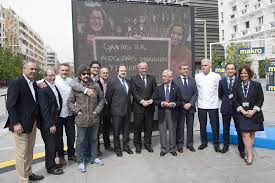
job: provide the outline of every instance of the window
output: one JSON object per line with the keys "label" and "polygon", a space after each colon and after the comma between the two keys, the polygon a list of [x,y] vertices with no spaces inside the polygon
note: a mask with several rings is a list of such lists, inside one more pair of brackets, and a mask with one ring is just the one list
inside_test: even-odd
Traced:
{"label": "window", "polygon": [[250,26],[250,25],[248,20],[246,23],[245,21],[245,27],[247,30]]}
{"label": "window", "polygon": [[261,25],[263,24],[263,16],[257,18],[258,20],[258,24]]}
{"label": "window", "polygon": [[234,14],[230,16],[231,19],[235,18],[235,14]]}
{"label": "window", "polygon": [[235,32],[239,31],[237,29],[237,25],[234,25],[233,27],[233,31]]}
{"label": "window", "polygon": [[236,11],[237,9],[236,5],[232,7],[232,11]]}

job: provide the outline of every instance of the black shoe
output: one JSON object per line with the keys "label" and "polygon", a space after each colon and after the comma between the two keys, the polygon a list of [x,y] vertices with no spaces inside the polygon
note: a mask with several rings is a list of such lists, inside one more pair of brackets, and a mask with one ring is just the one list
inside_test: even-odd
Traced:
{"label": "black shoe", "polygon": [[44,176],[42,175],[35,175],[33,172],[33,174],[29,176],[29,180],[32,181],[38,181],[44,179]]}
{"label": "black shoe", "polygon": [[176,151],[173,151],[169,153],[173,155],[173,156],[177,156],[177,155]]}
{"label": "black shoe", "polygon": [[179,148],[177,149],[179,153],[183,153],[183,148]]}
{"label": "black shoe", "polygon": [[133,151],[128,147],[127,147],[122,150],[126,152],[129,154],[133,154]]}
{"label": "black shoe", "polygon": [[216,152],[221,152],[221,150],[219,146],[214,146],[215,153]]}
{"label": "black shoe", "polygon": [[245,160],[245,153],[244,152],[240,152],[240,157]]}
{"label": "black shoe", "polygon": [[142,153],[141,152],[141,147],[136,147],[135,153],[136,152],[138,154]]}
{"label": "black shoe", "polygon": [[107,146],[106,145],[105,150],[114,151],[114,148],[111,146]]}
{"label": "black shoe", "polygon": [[99,157],[103,155],[102,151],[98,150],[98,154],[97,154]]}
{"label": "black shoe", "polygon": [[165,156],[166,152],[161,151],[160,154],[161,157]]}
{"label": "black shoe", "polygon": [[115,152],[118,157],[122,157],[123,155],[121,150],[119,149],[120,150],[116,150]]}
{"label": "black shoe", "polygon": [[152,153],[153,152],[154,152],[151,146],[145,146],[145,148],[147,151]]}
{"label": "black shoe", "polygon": [[57,168],[55,169],[49,170],[48,173],[51,174],[56,175],[60,175],[64,173],[62,169],[61,168]]}
{"label": "black shoe", "polygon": [[228,147],[223,147],[223,149],[219,152],[223,153],[225,153],[230,149]]}
{"label": "black shoe", "polygon": [[196,151],[194,147],[192,146],[187,146],[187,147],[190,151],[195,152]]}
{"label": "black shoe", "polygon": [[62,164],[55,164],[55,168],[62,168]]}
{"label": "black shoe", "polygon": [[198,148],[198,150],[202,150],[206,148],[207,146],[207,144],[201,144]]}
{"label": "black shoe", "polygon": [[71,155],[73,156],[68,157],[68,160],[72,161],[77,162],[77,158],[76,155]]}

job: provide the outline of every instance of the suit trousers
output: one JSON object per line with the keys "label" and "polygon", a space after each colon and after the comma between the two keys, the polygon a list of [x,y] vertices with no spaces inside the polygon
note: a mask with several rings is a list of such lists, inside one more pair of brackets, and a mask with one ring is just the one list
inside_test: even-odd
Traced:
{"label": "suit trousers", "polygon": [[67,146],[68,148],[67,153],[68,157],[75,155],[75,150],[74,146],[75,142],[75,129],[74,116],[69,116],[65,118],[61,117],[59,117],[59,124],[55,127],[57,127],[57,149],[58,157],[64,157],[65,152],[64,151],[63,132],[63,126],[65,127],[65,131],[67,138]]}
{"label": "suit trousers", "polygon": [[218,109],[204,109],[198,108],[198,114],[200,125],[200,129],[201,143],[203,144],[207,144],[208,142],[206,130],[207,124],[207,113],[208,113],[212,130],[213,138],[213,142],[214,146],[219,146],[219,118]]}
{"label": "suit trousers", "polygon": [[187,141],[186,146],[188,147],[192,147],[193,145],[193,133],[194,117],[194,113],[190,113],[189,111],[181,111],[180,116],[180,117],[177,123],[177,127],[176,138],[177,148],[183,148],[184,142],[184,128],[186,122],[187,128]]}
{"label": "suit trousers", "polygon": [[153,117],[154,113],[152,111],[146,110],[145,109],[144,113],[134,113],[134,144],[136,147],[140,147],[142,146],[141,135],[142,129],[144,129],[144,146],[151,146],[152,130],[153,121]]}
{"label": "suit trousers", "polygon": [[243,143],[241,131],[240,132],[239,122],[236,115],[224,114],[222,114],[223,124],[223,135],[224,147],[229,147],[229,143],[230,143],[229,139],[230,133],[230,123],[233,116],[233,118],[234,122],[236,131],[237,132],[238,140],[238,149],[240,153],[244,153],[244,145]]}
{"label": "suit trousers", "polygon": [[56,164],[55,160],[56,154],[56,146],[57,136],[56,132],[55,134],[50,133],[49,129],[41,129],[41,133],[43,140],[45,144],[45,164],[47,171],[50,171],[56,168]]}
{"label": "suit trousers", "polygon": [[105,108],[101,111],[100,116],[100,120],[98,136],[98,149],[100,149],[100,141],[99,136],[101,131],[103,135],[104,147],[106,148],[110,147],[110,137],[111,123],[111,119],[110,115]]}
{"label": "suit trousers", "polygon": [[29,179],[28,177],[33,174],[31,166],[33,159],[33,149],[35,144],[36,134],[36,123],[34,123],[33,128],[31,133],[23,133],[19,135],[18,135],[15,133],[13,133],[14,138],[15,142],[16,154],[16,172],[19,177],[20,183],[28,183]]}
{"label": "suit trousers", "polygon": [[126,115],[122,117],[120,116],[112,116],[113,130],[113,136],[114,146],[115,150],[119,150],[121,149],[120,136],[121,131],[123,135],[123,148],[129,147],[128,146],[128,144],[130,140],[129,134],[130,132],[130,117],[128,113]]}
{"label": "suit trousers", "polygon": [[[176,123],[172,118],[171,111],[170,109],[166,109],[165,112],[165,117],[163,121],[159,121],[160,140],[161,147],[161,151],[166,153],[168,152],[172,152],[176,151]],[[167,140],[167,126],[168,128],[169,136],[169,140]],[[169,145],[168,143],[169,141]]]}

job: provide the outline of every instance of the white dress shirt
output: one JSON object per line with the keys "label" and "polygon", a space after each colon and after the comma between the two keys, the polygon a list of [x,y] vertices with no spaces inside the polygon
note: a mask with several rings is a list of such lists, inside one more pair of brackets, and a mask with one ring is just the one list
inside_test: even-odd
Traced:
{"label": "white dress shirt", "polygon": [[73,115],[71,111],[68,109],[67,104],[67,99],[68,99],[70,94],[72,90],[72,89],[69,84],[72,80],[72,79],[68,77],[64,79],[59,75],[57,75],[55,80],[55,84],[59,91],[61,95],[62,99],[62,107],[60,115],[60,117],[65,118]]}
{"label": "white dress shirt", "polygon": [[219,82],[221,78],[219,74],[212,72],[210,72],[206,75],[203,73],[196,74],[195,78],[198,90],[198,108],[205,109],[218,109],[219,107],[219,103],[218,90]]}
{"label": "white dress shirt", "polygon": [[45,79],[46,82],[50,87],[54,94],[55,95],[58,107],[59,110],[60,108],[60,103],[58,93],[56,89],[56,88],[55,84],[52,84],[46,80]]}
{"label": "white dress shirt", "polygon": [[32,81],[29,79],[23,74],[23,75],[27,82],[33,97],[33,98],[36,103],[36,98],[35,91],[33,85],[34,81]]}

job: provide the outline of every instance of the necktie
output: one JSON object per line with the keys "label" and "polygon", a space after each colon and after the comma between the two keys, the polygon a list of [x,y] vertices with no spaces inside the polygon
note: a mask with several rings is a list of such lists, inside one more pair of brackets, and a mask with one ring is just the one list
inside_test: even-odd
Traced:
{"label": "necktie", "polygon": [[231,94],[232,92],[232,83],[233,79],[231,77],[229,80],[229,90]]}
{"label": "necktie", "polygon": [[146,83],[145,76],[142,76],[142,79],[145,87],[146,89],[147,84]]}
{"label": "necktie", "polygon": [[126,82],[125,79],[122,79],[122,84],[126,94],[128,94],[125,82]]}
{"label": "necktie", "polygon": [[166,85],[165,99],[167,101],[169,101],[170,95],[169,89],[169,85]]}
{"label": "necktie", "polygon": [[182,78],[184,79],[184,88],[187,88],[188,87],[187,82],[187,78],[186,77]]}

